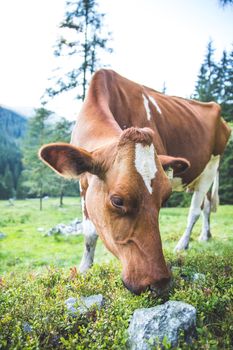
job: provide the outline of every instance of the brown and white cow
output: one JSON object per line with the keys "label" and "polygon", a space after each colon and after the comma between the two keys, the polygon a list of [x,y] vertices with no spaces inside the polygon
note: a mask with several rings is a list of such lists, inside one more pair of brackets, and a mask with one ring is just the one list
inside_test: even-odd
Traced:
{"label": "brown and white cow", "polygon": [[83,202],[83,223],[85,239],[85,249],[80,268],[83,273],[92,265],[98,235],[109,250],[120,259],[123,269],[123,283],[128,289],[137,294],[143,291],[149,286],[153,289],[165,287],[170,278],[170,272],[165,262],[163,254],[158,221],[160,208],[170,195],[172,190],[189,189],[194,191],[186,229],[175,250],[188,249],[189,239],[193,226],[200,215],[203,201],[204,201],[204,224],[200,240],[207,240],[209,236],[209,202],[206,195],[213,182],[217,178],[220,156],[223,152],[230,134],[230,129],[221,118],[219,105],[213,102],[205,103],[165,95],[131,81],[110,70],[100,70],[94,74],[85,100],[72,134],[71,144],[60,143],[45,145],[40,151],[40,156],[51,168],[64,177],[80,179]]}

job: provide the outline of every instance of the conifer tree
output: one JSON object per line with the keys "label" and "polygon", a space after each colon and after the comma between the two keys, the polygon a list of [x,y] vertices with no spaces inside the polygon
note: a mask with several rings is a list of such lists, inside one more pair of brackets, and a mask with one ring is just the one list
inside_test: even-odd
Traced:
{"label": "conifer tree", "polygon": [[222,68],[225,72],[224,82],[224,86],[222,94],[222,100],[220,101],[222,108],[222,113],[225,119],[230,122],[233,122],[233,49],[225,60],[226,62],[223,63],[223,59],[222,58]]}
{"label": "conifer tree", "polygon": [[[67,180],[60,176],[55,174],[56,178],[56,191],[59,196],[59,206],[63,208],[63,200],[64,194],[70,195],[74,196],[79,194],[79,189],[78,182],[74,180]],[[51,136],[53,142],[69,142],[72,129],[75,123],[64,118],[61,118],[54,126]]]}
{"label": "conifer tree", "polygon": [[215,101],[217,101],[219,88],[218,75],[218,68],[215,62],[214,61],[214,50],[212,41],[209,41],[208,45],[207,46],[207,51],[204,60],[203,64],[201,66],[197,81],[193,98],[204,102]]}
{"label": "conifer tree", "polygon": [[[103,19],[104,21],[104,14],[99,12],[97,0],[71,0],[66,2],[66,10],[65,17],[60,26],[62,34],[56,45],[54,53],[62,62],[62,68],[60,67],[57,71],[59,75],[52,78],[55,85],[47,90],[47,94],[52,97],[60,93],[74,89],[77,93],[77,98],[84,100],[88,82],[92,74],[100,65],[100,54],[104,52],[110,52],[112,51],[107,45],[110,38],[110,33],[104,32]],[[68,57],[69,61],[69,67],[67,68],[67,61],[64,61],[64,57]]]}
{"label": "conifer tree", "polygon": [[229,5],[232,4],[233,4],[233,0],[219,0],[219,3],[224,7],[229,4]]}
{"label": "conifer tree", "polygon": [[21,185],[29,189],[29,195],[35,195],[39,197],[40,201],[40,210],[42,210],[42,200],[44,195],[47,191],[51,191],[54,181],[54,176],[44,164],[39,160],[38,155],[38,151],[40,147],[44,144],[48,142],[51,131],[51,127],[47,123],[47,121],[51,113],[51,112],[43,108],[38,108],[36,112],[35,116],[30,119],[29,124],[28,130],[23,148],[23,159],[24,169],[22,174],[23,180],[21,178]]}
{"label": "conifer tree", "polygon": [[14,186],[14,182],[13,175],[10,169],[9,165],[6,166],[8,167],[6,167],[3,181],[5,186],[5,194],[8,199],[14,196],[15,195]]}

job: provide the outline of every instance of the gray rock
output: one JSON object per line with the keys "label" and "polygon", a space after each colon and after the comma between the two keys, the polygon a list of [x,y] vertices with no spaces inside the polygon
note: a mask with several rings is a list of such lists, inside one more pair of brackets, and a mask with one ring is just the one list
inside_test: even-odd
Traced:
{"label": "gray rock", "polygon": [[26,322],[24,322],[23,327],[24,332],[27,333],[31,333],[32,332],[32,328],[30,324]]}
{"label": "gray rock", "polygon": [[186,341],[190,341],[191,337],[195,334],[196,316],[196,309],[192,306],[186,303],[178,301],[169,301],[162,305],[146,309],[137,309],[134,313],[128,330],[129,336],[129,346],[131,350],[148,350],[156,346],[161,345],[164,338],[166,338],[166,341],[171,344],[172,347],[177,345],[180,331],[184,331],[185,339]]}
{"label": "gray rock", "polygon": [[195,282],[204,282],[206,278],[204,274],[200,273],[194,273],[192,277],[192,281]]}
{"label": "gray rock", "polygon": [[174,276],[179,276],[186,281],[191,282],[201,283],[205,282],[206,278],[206,277],[203,273],[199,273],[195,272],[189,273],[182,272],[182,269],[179,267],[173,266],[171,269],[172,272]]}
{"label": "gray rock", "polygon": [[99,310],[103,305],[104,300],[102,294],[97,294],[99,295],[94,295],[87,297],[82,297],[79,299],[72,297],[68,298],[65,302],[68,312],[74,316],[77,314],[84,314],[88,312],[89,310],[94,308],[94,307]]}
{"label": "gray rock", "polygon": [[46,236],[49,236],[59,234],[66,236],[73,235],[77,235],[81,234],[83,229],[81,220],[76,219],[74,220],[68,224],[65,224],[61,223],[53,227],[47,232]]}
{"label": "gray rock", "polygon": [[5,233],[1,232],[0,233],[0,239],[6,238],[7,236]]}

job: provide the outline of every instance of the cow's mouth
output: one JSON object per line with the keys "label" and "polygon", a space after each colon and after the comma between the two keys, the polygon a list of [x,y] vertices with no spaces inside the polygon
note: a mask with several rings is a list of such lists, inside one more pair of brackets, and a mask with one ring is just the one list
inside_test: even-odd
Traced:
{"label": "cow's mouth", "polygon": [[160,281],[155,283],[152,285],[150,285],[149,290],[157,296],[164,296],[168,294],[173,284],[173,282],[172,278],[165,278]]}
{"label": "cow's mouth", "polygon": [[160,281],[148,286],[134,286],[130,285],[123,280],[122,281],[124,286],[131,292],[136,295],[139,295],[147,290],[149,290],[156,296],[163,296],[167,295],[172,285],[172,280],[169,276],[169,278],[164,278],[161,280]]}

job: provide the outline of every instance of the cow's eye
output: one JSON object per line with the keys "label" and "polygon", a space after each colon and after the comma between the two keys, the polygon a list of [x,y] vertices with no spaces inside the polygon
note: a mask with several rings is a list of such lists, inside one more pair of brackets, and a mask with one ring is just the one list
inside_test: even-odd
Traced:
{"label": "cow's eye", "polygon": [[124,202],[122,198],[118,196],[112,196],[110,199],[113,206],[114,206],[118,208],[122,208],[124,204]]}

